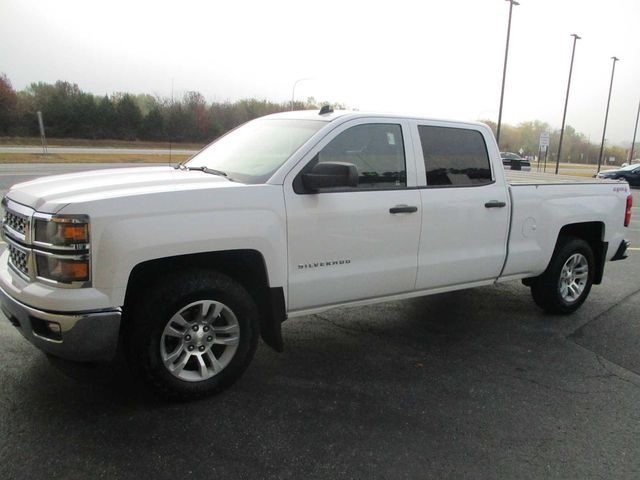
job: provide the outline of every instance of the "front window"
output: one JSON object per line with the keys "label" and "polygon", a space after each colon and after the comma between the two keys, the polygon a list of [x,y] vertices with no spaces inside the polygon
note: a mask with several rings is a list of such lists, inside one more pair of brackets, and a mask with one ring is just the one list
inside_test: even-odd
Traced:
{"label": "front window", "polygon": [[305,173],[311,170],[317,163],[330,162],[336,162],[353,164],[358,172],[358,187],[347,188],[351,190],[382,190],[406,188],[406,173],[404,143],[401,126],[397,124],[363,124],[349,128],[338,135],[320,151],[301,173]]}
{"label": "front window", "polygon": [[250,122],[243,125],[220,138],[200,152],[187,163],[187,167],[204,167],[224,172],[230,179],[252,184],[263,183],[270,178],[277,169],[300,147],[326,124],[327,122],[316,120],[264,119]]}

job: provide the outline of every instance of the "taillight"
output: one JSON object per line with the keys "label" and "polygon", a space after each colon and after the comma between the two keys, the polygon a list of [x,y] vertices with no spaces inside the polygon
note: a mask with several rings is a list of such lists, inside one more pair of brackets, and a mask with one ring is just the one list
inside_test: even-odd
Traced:
{"label": "taillight", "polygon": [[626,205],[626,209],[624,223],[624,227],[628,227],[631,221],[632,210],[633,202],[633,198],[630,194],[627,198]]}

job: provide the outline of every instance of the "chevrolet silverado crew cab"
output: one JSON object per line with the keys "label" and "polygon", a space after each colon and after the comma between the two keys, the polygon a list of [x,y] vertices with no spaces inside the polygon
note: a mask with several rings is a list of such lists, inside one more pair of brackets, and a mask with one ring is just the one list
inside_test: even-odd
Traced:
{"label": "chevrolet silverado crew cab", "polygon": [[490,129],[482,124],[323,109],[319,112],[291,112],[267,116],[247,123],[210,144],[184,164],[103,170],[41,178],[14,186],[4,198],[3,238],[8,245],[0,260],[0,295],[3,312],[29,342],[51,355],[79,361],[110,360],[121,345],[132,368],[158,392],[172,398],[190,399],[219,391],[236,381],[253,358],[259,337],[276,350],[282,351],[281,323],[286,319],[343,306],[401,299],[515,280],[530,286],[535,303],[552,314],[571,314],[585,301],[593,284],[601,283],[606,261],[625,258],[625,228],[630,222],[632,196],[626,182],[513,172],[506,178],[497,144]]}

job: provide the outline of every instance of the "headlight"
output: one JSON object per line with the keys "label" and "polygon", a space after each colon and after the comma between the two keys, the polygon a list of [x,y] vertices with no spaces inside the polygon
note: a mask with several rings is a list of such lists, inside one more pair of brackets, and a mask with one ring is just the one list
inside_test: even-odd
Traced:
{"label": "headlight", "polygon": [[89,220],[87,216],[81,216],[77,215],[71,216],[57,215],[53,216],[36,214],[34,221],[35,228],[34,243],[49,247],[58,247],[76,249],[87,249],[89,242]]}
{"label": "headlight", "polygon": [[90,281],[90,262],[88,256],[66,257],[38,252],[35,252],[38,277],[43,279],[65,284],[72,284],[85,283]]}
{"label": "headlight", "polygon": [[33,223],[33,240],[36,272],[36,276],[41,280],[76,287],[89,286],[91,281],[90,243],[90,228],[89,217],[85,215],[51,215],[35,213]]}

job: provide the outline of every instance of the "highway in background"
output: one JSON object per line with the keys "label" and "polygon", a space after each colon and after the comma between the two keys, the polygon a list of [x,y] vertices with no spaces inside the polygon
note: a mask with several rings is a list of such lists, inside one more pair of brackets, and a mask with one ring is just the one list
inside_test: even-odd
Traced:
{"label": "highway in background", "polygon": [[[48,147],[46,151],[50,154],[88,154],[92,155],[96,154],[115,155],[121,154],[126,155],[144,154],[145,155],[169,155],[170,153],[178,155],[192,155],[199,150],[177,149],[156,149],[134,148],[111,148],[89,147]],[[0,146],[0,153],[31,154],[43,154],[43,148],[36,146],[17,147],[15,146]]]}
{"label": "highway in background", "polygon": [[[161,165],[166,165],[170,162],[146,163],[139,162],[137,163],[19,163],[0,163],[0,194],[4,195],[11,185],[42,176],[108,168],[122,168]],[[63,147],[59,150],[87,150],[81,153],[91,153],[95,150],[104,152],[125,154],[125,152],[131,151],[135,153],[154,152],[161,154],[168,155],[170,150],[116,149],[101,149],[97,148],[79,149]],[[589,173],[595,173],[595,165],[592,172],[588,167],[577,167],[573,165],[561,165],[561,173],[572,175]],[[190,150],[172,150],[172,153],[177,155],[195,153]],[[553,173],[554,166],[547,165],[547,173]],[[7,149],[17,147],[0,147],[0,153]],[[537,167],[533,166],[532,171],[536,171]],[[27,147],[31,149],[36,147]]]}
{"label": "highway in background", "polygon": [[69,173],[99,169],[118,168],[126,168],[146,166],[168,165],[168,163],[93,163],[86,164],[74,163],[39,164],[0,164],[0,197],[4,195],[12,185],[30,180],[36,178],[44,176]]}

